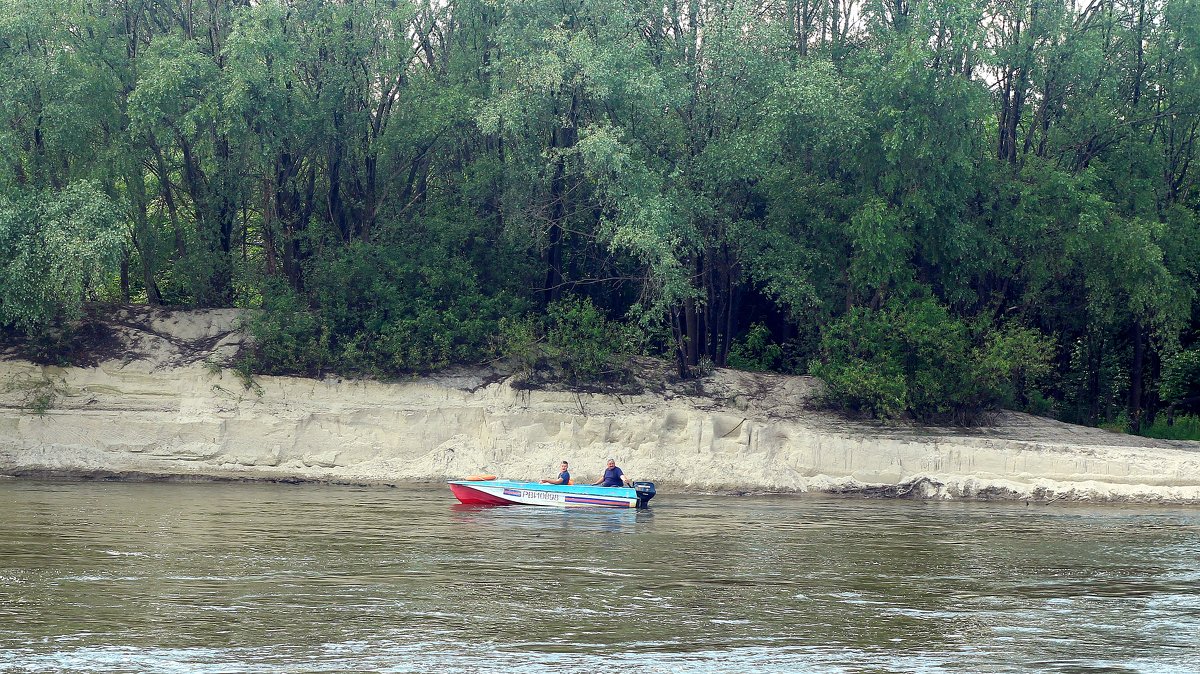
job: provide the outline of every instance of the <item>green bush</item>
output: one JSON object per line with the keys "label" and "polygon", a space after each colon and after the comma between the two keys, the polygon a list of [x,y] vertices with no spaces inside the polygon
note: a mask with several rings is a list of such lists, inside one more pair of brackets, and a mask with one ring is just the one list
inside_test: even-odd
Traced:
{"label": "green bush", "polygon": [[984,336],[984,344],[975,351],[974,358],[979,375],[984,378],[989,389],[995,392],[997,405],[1038,414],[1048,414],[1051,410],[1051,403],[1040,390],[1051,374],[1056,347],[1053,341],[1036,330],[1019,326],[1008,326],[998,330],[985,329],[981,331]]}
{"label": "green bush", "polygon": [[1179,403],[1200,396],[1200,347],[1179,351],[1164,359],[1160,389],[1160,395],[1163,402],[1168,405]]}
{"label": "green bush", "polygon": [[527,375],[532,372],[541,356],[543,349],[536,322],[531,316],[514,318],[506,317],[500,319],[496,350],[500,355],[514,365],[521,374]]}
{"label": "green bush", "polygon": [[745,336],[732,342],[727,359],[727,364],[731,367],[751,371],[774,371],[779,369],[783,363],[784,357],[784,350],[781,345],[770,341],[771,335],[767,327],[762,323],[754,323]]}
{"label": "green bush", "polygon": [[865,412],[880,419],[892,419],[901,416],[909,407],[909,398],[907,382],[904,375],[894,363],[858,358],[851,358],[830,366],[814,365],[814,372],[825,380],[827,387],[827,400],[843,409]]}
{"label": "green bush", "polygon": [[123,238],[117,205],[92,181],[73,182],[60,190],[18,190],[0,194],[0,274],[0,326],[11,325],[33,338],[44,330],[76,320],[82,316],[84,299],[117,269]]}
{"label": "green bush", "polygon": [[1081,335],[1064,345],[1065,361],[1061,370],[1061,403],[1060,418],[1065,421],[1086,425],[1096,425],[1116,419],[1127,410],[1129,389],[1131,384],[1132,345],[1099,332]]}
{"label": "green bush", "polygon": [[1141,429],[1139,434],[1148,437],[1172,440],[1183,440],[1200,441],[1200,416],[1195,415],[1175,416],[1173,423],[1168,424],[1167,415],[1161,414],[1156,416],[1152,424]]}
{"label": "green bush", "polygon": [[548,305],[546,315],[546,332],[547,352],[563,369],[568,379],[577,382],[594,382],[608,378],[620,371],[613,364],[614,355],[625,352],[625,345],[628,340],[625,326],[607,319],[589,298],[569,295]]}
{"label": "green bush", "polygon": [[328,336],[318,315],[309,308],[301,296],[282,283],[275,282],[264,292],[262,309],[252,314],[246,326],[255,343],[251,367],[257,371],[269,374],[301,374],[320,375],[334,362],[329,349]]}
{"label": "green bush", "polygon": [[477,285],[471,266],[465,260],[454,258],[421,260],[410,257],[404,248],[361,244],[348,248],[344,254],[314,273],[317,305],[331,331],[333,351],[342,369],[354,372],[381,373],[433,371],[456,363],[479,362],[488,356],[499,318],[520,305],[502,296],[486,296]]}
{"label": "green bush", "polygon": [[376,376],[430,371],[456,364],[481,362],[492,355],[500,319],[523,309],[522,304],[503,294],[487,295],[478,286],[467,262],[457,259],[413,260],[402,247],[361,243],[350,246],[310,271],[307,297],[277,286],[265,290],[261,315],[249,324],[257,344],[256,356],[260,371],[313,373],[323,371]]}
{"label": "green bush", "polygon": [[973,330],[932,299],[927,298],[873,310],[858,307],[827,327],[821,340],[821,359],[813,363],[810,370],[825,381],[827,402],[844,410],[863,412],[882,419],[892,419],[906,413],[923,422],[970,423],[983,411],[1007,404],[1029,407],[1044,400],[1036,387],[1049,370],[1052,344],[1035,331],[1018,328],[999,330]]}
{"label": "green bush", "polygon": [[548,305],[543,315],[500,319],[495,350],[526,377],[539,370],[551,380],[561,378],[573,384],[595,384],[625,379],[629,373],[624,361],[627,356],[637,351],[640,334],[632,327],[607,319],[588,297],[569,295]]}
{"label": "green bush", "polygon": [[[1194,415],[1175,416],[1172,422],[1165,413],[1154,416],[1153,423],[1143,424],[1137,435],[1159,439],[1200,441],[1200,416]],[[1121,433],[1133,433],[1127,411],[1121,411],[1112,422],[1099,422],[1098,427],[1111,431]]]}

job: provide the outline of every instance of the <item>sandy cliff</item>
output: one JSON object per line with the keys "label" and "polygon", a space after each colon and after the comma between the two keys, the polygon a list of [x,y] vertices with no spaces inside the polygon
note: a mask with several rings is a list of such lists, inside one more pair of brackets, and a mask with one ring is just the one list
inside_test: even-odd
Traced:
{"label": "sandy cliff", "polygon": [[440,480],[483,471],[520,479],[551,474],[560,459],[570,459],[575,474],[588,479],[610,455],[634,478],[656,480],[664,490],[853,491],[928,498],[949,497],[1123,500],[1200,503],[1200,443],[1157,441],[1064,424],[1022,414],[1002,413],[990,427],[967,430],[852,423],[810,408],[813,382],[807,378],[719,371],[698,386],[629,396],[521,390],[491,371],[460,372],[399,383],[258,376],[250,389],[230,371],[216,368],[241,346],[234,311],[161,313],[132,307],[114,315],[119,355],[90,368],[47,368],[14,359],[0,361],[0,473],[141,474],[323,480],[381,483]]}

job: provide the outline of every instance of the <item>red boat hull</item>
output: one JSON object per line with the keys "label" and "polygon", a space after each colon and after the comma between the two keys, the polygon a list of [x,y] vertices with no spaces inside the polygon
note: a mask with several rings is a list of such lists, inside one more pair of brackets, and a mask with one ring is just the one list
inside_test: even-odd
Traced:
{"label": "red boat hull", "polygon": [[471,505],[514,505],[511,501],[505,500],[488,493],[467,486],[451,483],[450,487],[453,494],[462,504]]}

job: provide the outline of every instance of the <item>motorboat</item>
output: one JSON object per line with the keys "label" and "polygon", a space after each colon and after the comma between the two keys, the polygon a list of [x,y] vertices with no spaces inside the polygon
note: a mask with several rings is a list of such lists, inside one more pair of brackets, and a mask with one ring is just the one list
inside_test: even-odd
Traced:
{"label": "motorboat", "polygon": [[645,508],[656,493],[653,482],[634,482],[632,487],[604,487],[588,485],[565,485],[492,479],[465,479],[449,481],[450,488],[454,495],[461,503],[471,505],[534,505],[568,507],[635,508]]}

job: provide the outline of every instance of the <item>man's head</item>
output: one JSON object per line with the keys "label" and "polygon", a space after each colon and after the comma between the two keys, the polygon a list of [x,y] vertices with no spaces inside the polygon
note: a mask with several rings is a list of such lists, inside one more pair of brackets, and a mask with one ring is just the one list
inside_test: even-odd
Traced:
{"label": "man's head", "polygon": [[568,468],[568,462],[564,460],[564,461],[561,462],[561,469],[563,470],[567,470]]}
{"label": "man's head", "polygon": [[612,458],[608,458],[606,464],[608,468],[616,467],[615,466],[615,460]]}

